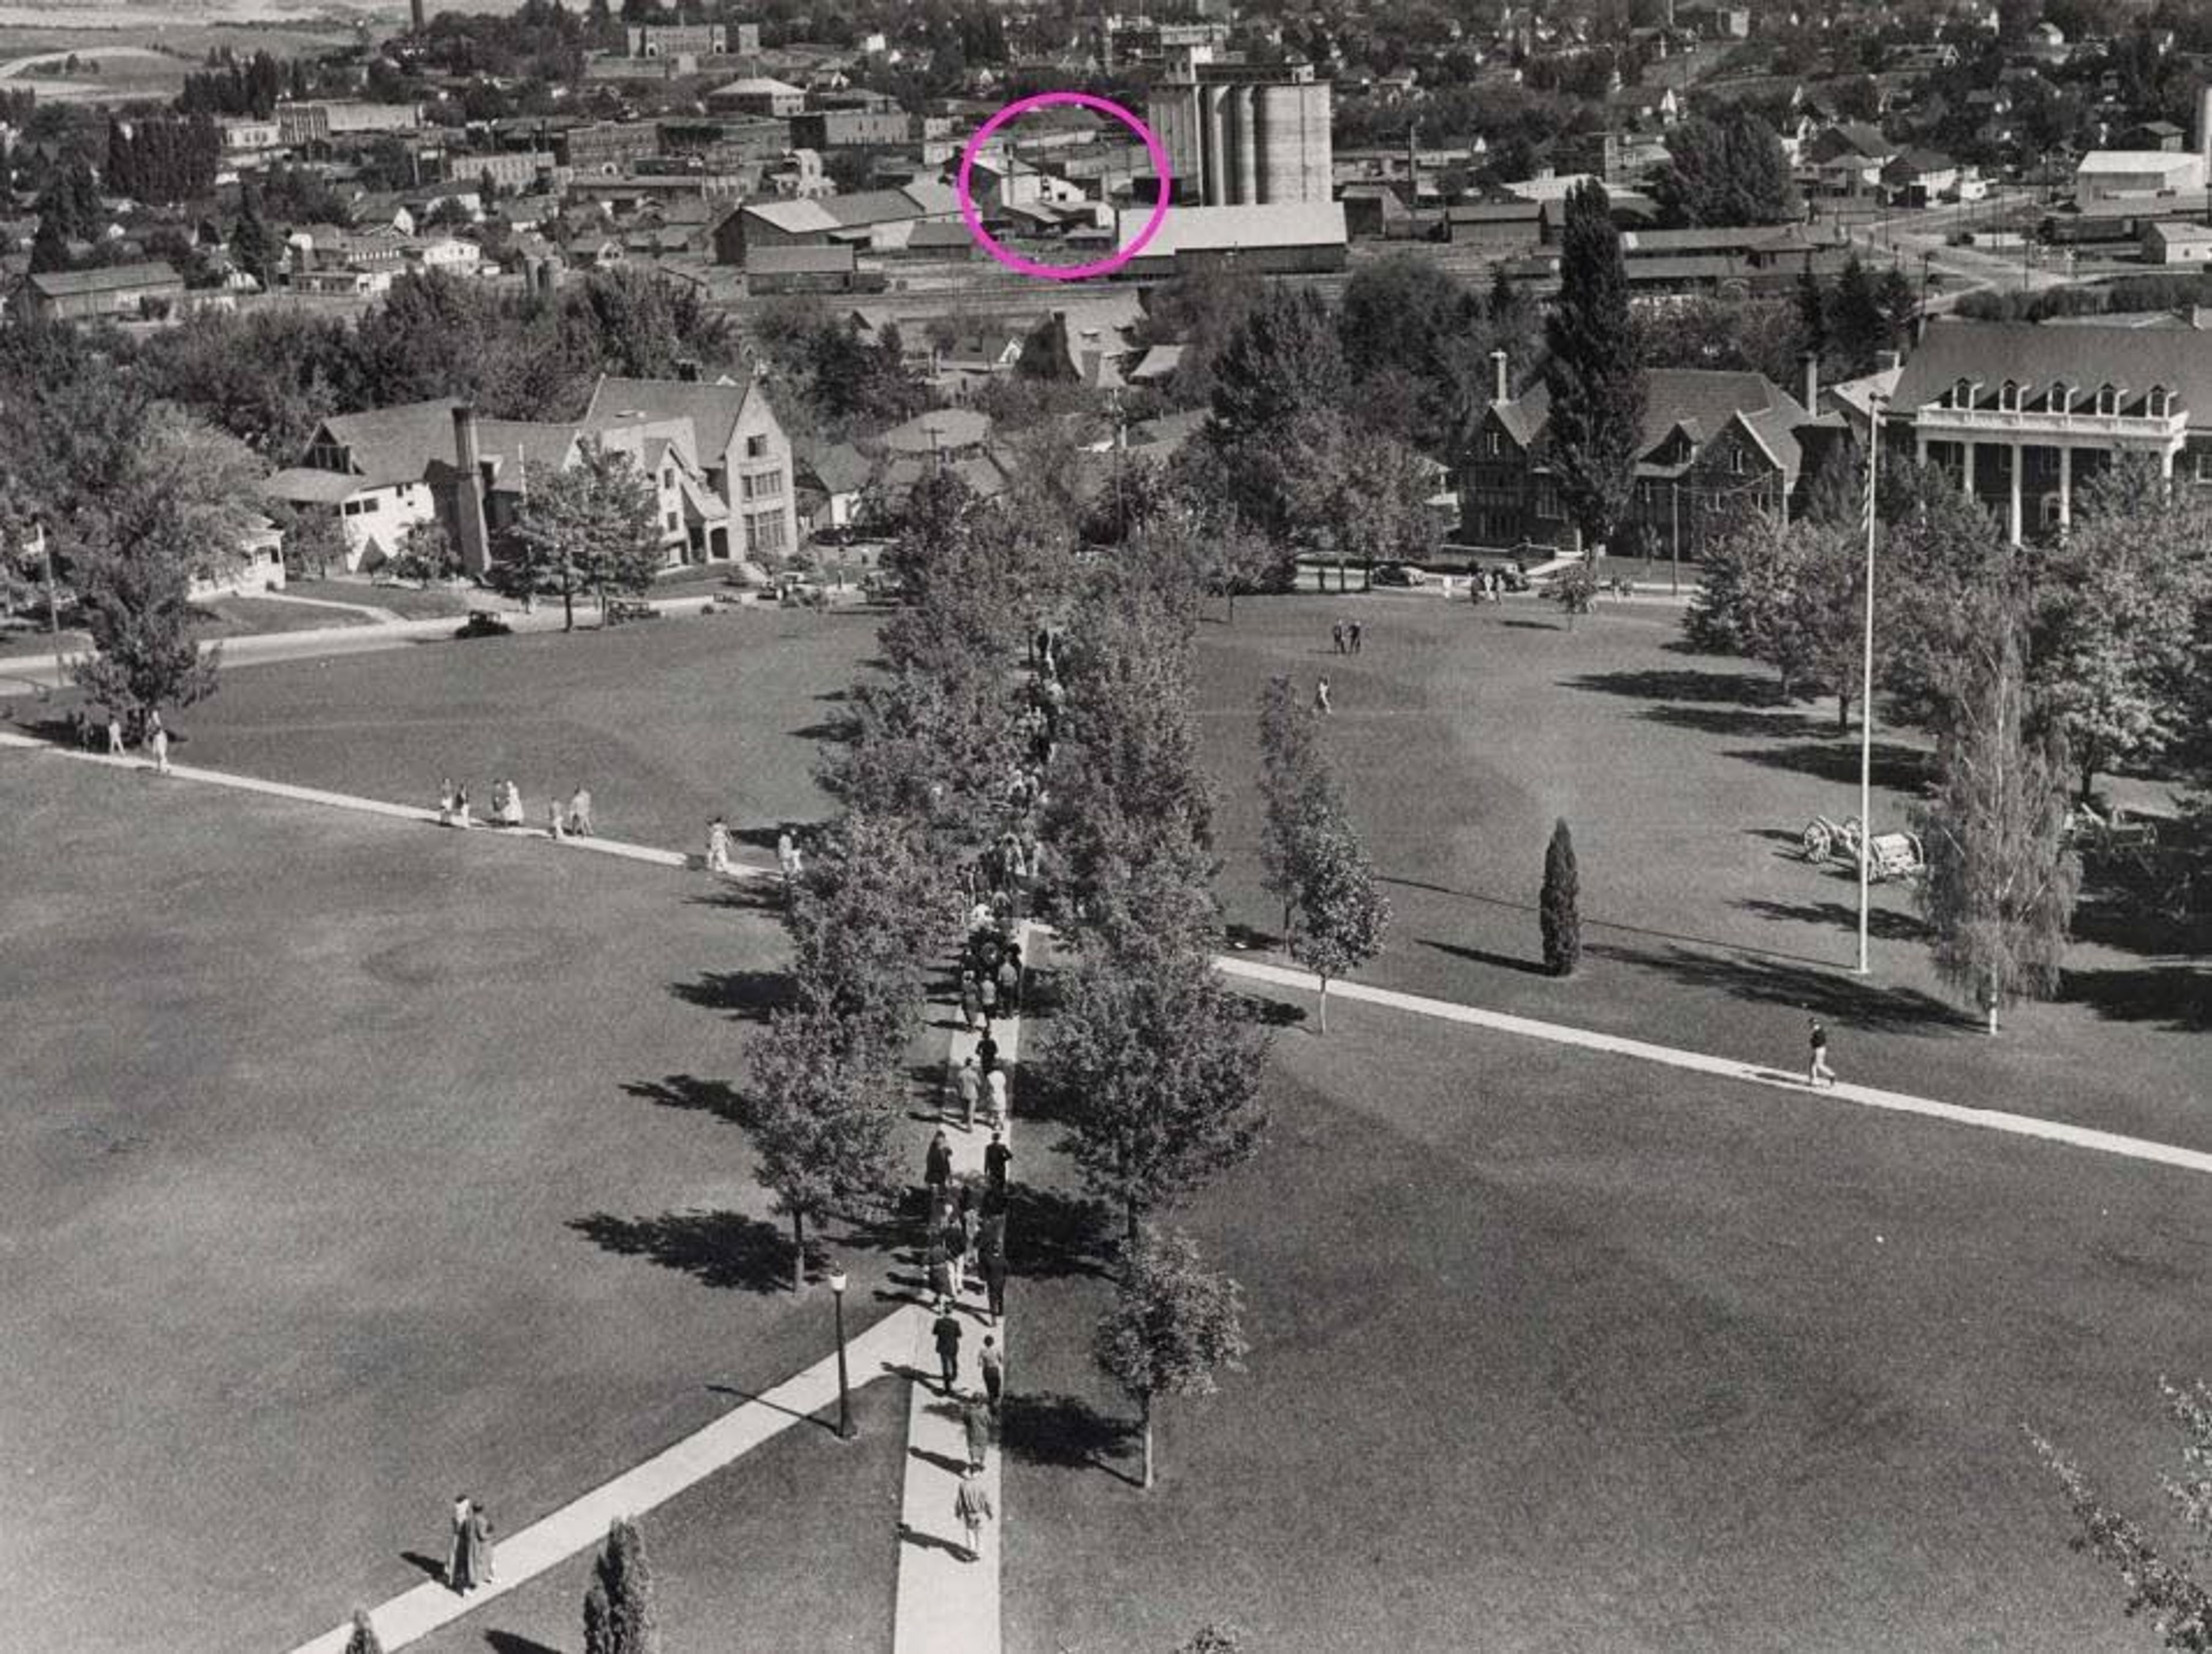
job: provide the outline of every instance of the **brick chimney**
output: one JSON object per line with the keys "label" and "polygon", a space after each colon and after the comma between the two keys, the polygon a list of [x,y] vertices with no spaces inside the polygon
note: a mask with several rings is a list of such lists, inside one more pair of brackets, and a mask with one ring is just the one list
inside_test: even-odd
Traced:
{"label": "brick chimney", "polygon": [[1494,386],[1493,400],[1500,403],[1510,400],[1508,353],[1501,348],[1489,353],[1494,373]]}
{"label": "brick chimney", "polygon": [[457,404],[452,412],[457,477],[454,507],[456,544],[465,571],[472,575],[484,574],[489,562],[489,538],[483,497],[484,482],[473,409],[468,404]]}
{"label": "brick chimney", "polygon": [[1802,380],[1802,404],[1808,414],[1817,414],[1819,410],[1820,378],[1819,358],[1816,352],[1808,350],[1801,354]]}

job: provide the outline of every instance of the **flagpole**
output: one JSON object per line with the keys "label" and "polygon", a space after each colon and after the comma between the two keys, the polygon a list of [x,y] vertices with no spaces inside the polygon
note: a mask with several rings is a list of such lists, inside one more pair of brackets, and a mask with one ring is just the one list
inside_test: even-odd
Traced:
{"label": "flagpole", "polygon": [[1877,482],[1882,408],[1885,398],[1878,393],[1869,397],[1869,452],[1865,517],[1866,532],[1865,593],[1861,720],[1859,888],[1856,975],[1869,974],[1869,918],[1872,824],[1871,803],[1871,756],[1873,721],[1875,611],[1875,566],[1877,511]]}

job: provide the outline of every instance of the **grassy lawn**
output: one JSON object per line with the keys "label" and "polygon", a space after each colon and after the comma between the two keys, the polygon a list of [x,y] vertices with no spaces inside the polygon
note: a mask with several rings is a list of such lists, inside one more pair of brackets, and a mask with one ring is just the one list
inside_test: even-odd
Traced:
{"label": "grassy lawn", "polygon": [[203,619],[193,628],[196,635],[204,640],[234,635],[323,629],[368,623],[366,616],[315,605],[289,602],[281,598],[232,596],[204,600],[194,605]]}
{"label": "grassy lawn", "polygon": [[370,582],[364,581],[294,579],[288,581],[286,591],[290,596],[358,605],[386,610],[404,619],[464,617],[471,608],[499,606],[487,593],[441,587],[419,588],[406,585]]}
{"label": "grassy lawn", "polygon": [[[907,1408],[903,1385],[878,1382],[854,1396],[859,1441],[842,1447],[824,1432],[795,1427],[645,1517],[641,1524],[655,1578],[659,1625],[668,1649],[731,1651],[731,1654],[781,1654],[795,1650],[878,1654],[891,1645],[895,1580],[896,1521],[905,1458]],[[427,1654],[528,1654],[581,1648],[581,1603],[592,1582],[592,1556],[586,1553],[412,1646]]]}
{"label": "grassy lawn", "polygon": [[[422,1578],[408,1554],[440,1551],[443,1507],[459,1486],[481,1491],[510,1532],[717,1416],[738,1388],[775,1381],[830,1352],[827,1298],[782,1291],[787,1255],[740,1132],[713,1112],[783,954],[772,921],[667,873],[14,753],[0,753],[15,819],[0,863],[11,897],[0,975],[9,985],[9,1060],[0,1070],[0,1206],[11,1286],[5,1323],[12,1380],[0,1401],[0,1563],[19,1613],[57,1650],[143,1650],[153,1623],[179,1649],[283,1648]],[[707,1532],[750,1533],[769,1519],[729,1492],[702,1495]],[[888,1260],[853,1256],[863,1325]],[[773,1494],[775,1519],[805,1530],[795,1495]],[[127,1555],[126,1566],[88,1570],[87,1555]]]}
{"label": "grassy lawn", "polygon": [[[1008,1505],[1009,1649],[1169,1648],[1210,1617],[1240,1621],[1257,1648],[1438,1650],[2139,1650],[2145,1633],[2122,1622],[2115,1584],[2067,1548],[2069,1517],[2018,1431],[2032,1420],[2075,1450],[2100,1482],[2148,1514],[2168,1448],[2154,1380],[2212,1370],[2201,1313],[2212,1227],[2197,1181],[2179,1173],[1698,1079],[1364,1007],[1344,1006],[1325,1040],[1298,1026],[1279,1036],[1268,1092],[1274,1122],[1263,1153],[1183,1217],[1212,1261],[1243,1281],[1253,1355],[1216,1399],[1164,1406],[1159,1487],[1138,1492],[1130,1408],[1090,1369],[1089,1334],[1106,1286],[1048,1258],[1017,1286]],[[1033,1122],[1024,1160],[1036,1172],[1051,1128]]]}
{"label": "grassy lawn", "polygon": [[431,800],[442,775],[466,782],[481,800],[495,777],[514,779],[535,821],[550,794],[588,784],[601,832],[673,848],[697,848],[710,815],[724,812],[744,843],[773,845],[775,823],[827,813],[812,778],[817,742],[835,720],[844,690],[873,647],[874,617],[750,609],[708,619],[670,619],[617,629],[437,643],[342,659],[258,666],[228,673],[217,696],[173,721],[190,739],[179,748],[182,760],[392,800]]}
{"label": "grassy lawn", "polygon": [[[1280,927],[1280,907],[1260,885],[1255,708],[1265,678],[1277,672],[1332,679],[1331,751],[1396,913],[1387,953],[1364,976],[1390,986],[1787,1066],[1801,1061],[1806,1006],[1829,1019],[1845,1077],[1967,1103],[2042,1113],[2208,1148],[2200,1034],[2212,1012],[2203,961],[2160,952],[2166,941],[2084,913],[2062,1003],[2019,1007],[1996,1040],[1986,1038],[1932,975],[1920,923],[1903,885],[1876,887],[1873,976],[1853,977],[1857,882],[1851,870],[1808,866],[1796,848],[1809,818],[1857,813],[1858,737],[1835,733],[1832,709],[1775,705],[1770,675],[1746,664],[1680,653],[1674,613],[1658,605],[1614,605],[1566,630],[1549,607],[1524,600],[1486,607],[1376,595],[1350,600],[1291,598],[1240,602],[1235,624],[1204,628],[1200,701],[1231,915],[1261,946]],[[1565,985],[1540,974],[1535,902],[1552,822],[1568,818],[1579,851],[1586,968]],[[1900,828],[1924,770],[1917,744],[1877,732],[1875,822]],[[1340,612],[1362,619],[1366,647],[1357,658],[1332,654],[1327,629]]]}

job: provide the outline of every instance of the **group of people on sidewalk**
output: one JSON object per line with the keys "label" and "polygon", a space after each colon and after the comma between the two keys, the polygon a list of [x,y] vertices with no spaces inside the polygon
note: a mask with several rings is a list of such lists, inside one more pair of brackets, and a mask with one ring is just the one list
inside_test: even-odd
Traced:
{"label": "group of people on sidewalk", "polygon": [[[588,836],[593,832],[592,794],[580,784],[573,790],[564,807],[558,799],[548,800],[545,820],[547,836],[558,842],[570,836]],[[520,790],[512,779],[499,779],[492,783],[489,810],[482,824],[502,828],[520,828],[526,825],[526,814]],[[438,798],[439,824],[468,830],[478,824],[473,815],[470,792],[465,782],[457,786],[450,777],[441,780]]]}
{"label": "group of people on sidewalk", "polygon": [[495,1580],[491,1521],[483,1500],[461,1494],[456,1498],[452,1515],[452,1538],[447,1569],[447,1584],[457,1593],[464,1596]]}
{"label": "group of people on sidewalk", "polygon": [[[146,712],[139,743],[151,758],[156,774],[171,774],[169,761],[170,737],[157,707]],[[125,727],[119,712],[110,709],[104,726],[106,757],[119,758],[128,756]],[[81,751],[94,751],[100,727],[87,711],[80,708],[72,716]]]}

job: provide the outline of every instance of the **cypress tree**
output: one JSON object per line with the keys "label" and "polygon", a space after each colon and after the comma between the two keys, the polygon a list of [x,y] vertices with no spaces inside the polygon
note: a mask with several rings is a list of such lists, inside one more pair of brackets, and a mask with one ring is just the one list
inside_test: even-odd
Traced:
{"label": "cypress tree", "polygon": [[1561,293],[1547,324],[1547,359],[1545,374],[1551,400],[1546,444],[1563,500],[1583,538],[1600,548],[1611,538],[1630,506],[1648,389],[1630,307],[1620,234],[1610,216],[1609,199],[1602,185],[1591,179],[1576,187],[1567,197],[1561,247]]}
{"label": "cypress tree", "polygon": [[584,1606],[585,1654],[659,1654],[660,1642],[654,1614],[653,1580],[640,1529],[628,1518],[617,1518],[611,1525],[608,1539],[595,1565],[595,1578]]}
{"label": "cypress tree", "polygon": [[1570,830],[1563,818],[1557,821],[1547,850],[1544,878],[1540,903],[1540,917],[1545,965],[1553,976],[1565,976],[1572,974],[1578,961],[1581,946],[1578,907],[1578,871]]}
{"label": "cypress tree", "polygon": [[34,274],[70,270],[73,263],[58,216],[52,212],[40,214],[31,252],[29,269]]}

